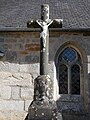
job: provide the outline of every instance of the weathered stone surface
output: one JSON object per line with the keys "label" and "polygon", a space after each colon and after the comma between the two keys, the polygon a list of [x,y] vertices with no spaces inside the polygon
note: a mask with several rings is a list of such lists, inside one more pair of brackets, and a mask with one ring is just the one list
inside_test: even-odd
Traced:
{"label": "weathered stone surface", "polygon": [[20,72],[35,73],[39,73],[39,63],[35,63],[33,64],[24,64],[20,65]]}
{"label": "weathered stone surface", "polygon": [[0,120],[8,120],[6,119],[11,120],[11,112],[6,110],[2,111],[0,109]]}
{"label": "weathered stone surface", "polygon": [[10,99],[11,97],[11,87],[7,86],[0,85],[0,98],[3,99]]}
{"label": "weathered stone surface", "polygon": [[41,119],[42,120],[62,120],[62,115],[59,113],[58,112],[57,107],[54,101],[53,101],[49,103],[47,103],[43,101],[33,101],[33,102],[29,107],[28,115],[26,120],[36,120],[34,119],[39,120]]}
{"label": "weathered stone surface", "polygon": [[31,74],[27,73],[16,73],[4,72],[0,72],[0,84],[4,85],[17,86],[33,86],[32,79],[32,78]]}
{"label": "weathered stone surface", "polygon": [[6,60],[9,61],[13,62],[17,60],[17,52],[15,51],[7,51],[6,54]]}
{"label": "weathered stone surface", "polygon": [[34,97],[33,101],[30,105],[28,110],[28,114],[26,118],[26,120],[35,120],[33,119],[40,120],[38,119],[45,120],[52,120],[50,119],[57,120],[62,120],[62,116],[59,115],[56,104],[53,100],[52,93],[52,82],[49,75],[41,75],[37,77],[34,81]]}
{"label": "weathered stone surface", "polygon": [[24,120],[26,115],[26,112],[24,111],[19,112],[17,111],[13,111],[15,112],[11,112],[11,120]]}
{"label": "weathered stone surface", "polygon": [[22,112],[18,111],[11,111],[7,110],[1,111],[0,109],[0,120],[24,120],[25,116],[26,116],[26,112],[24,111],[20,111]]}
{"label": "weathered stone surface", "polygon": [[3,43],[4,42],[4,38],[2,37],[0,37],[0,43]]}
{"label": "weathered stone surface", "polygon": [[34,98],[35,102],[37,100],[44,100],[48,101],[52,99],[53,98],[52,91],[53,93],[52,89],[52,85],[53,85],[49,75],[41,75],[37,77],[34,81]]}
{"label": "weathered stone surface", "polygon": [[12,50],[12,44],[5,43],[2,45],[5,50]]}
{"label": "weathered stone surface", "polygon": [[24,49],[23,46],[23,44],[19,43],[15,43],[17,44],[13,44],[12,49],[13,50],[20,51]]}
{"label": "weathered stone surface", "polygon": [[17,100],[20,99],[20,87],[17,86],[13,86],[12,89],[12,93],[11,97],[13,100]]}
{"label": "weathered stone surface", "polygon": [[[0,89],[4,86],[10,85],[8,87],[13,87],[12,92],[13,96],[11,99],[19,100],[18,87],[29,87],[33,86],[34,78],[36,78],[39,74],[39,65],[38,63],[32,64],[24,64],[25,55],[24,57],[24,54],[22,59],[20,55],[17,62],[18,63],[13,63],[7,62],[5,58],[0,61]],[[86,56],[88,53],[88,62],[90,62],[89,57],[90,49],[89,51],[90,41],[90,36],[85,36],[84,40],[83,37],[83,35],[71,35],[71,32],[69,35],[63,34],[65,35],[62,35],[59,33],[56,34],[51,36],[55,36],[51,39],[50,46],[50,56],[49,75],[51,76],[52,80],[55,79],[54,83],[56,80],[54,72],[55,72],[54,64],[51,62],[55,60],[55,56],[57,52],[57,50],[60,50],[61,45],[68,41],[69,43],[70,41],[76,43],[75,46],[77,43],[80,47],[84,48],[83,51],[85,50],[86,52]],[[31,33],[12,33],[6,32],[8,33],[4,33],[0,36],[3,36],[4,39],[8,37],[8,41],[4,44],[6,46],[6,50],[8,50],[12,51],[12,43],[16,44],[15,43],[15,41],[9,42],[9,37],[13,36],[11,37],[15,39],[12,40],[19,38],[17,39],[24,39],[20,43],[22,42],[26,44],[24,40],[26,40],[28,36],[28,39],[27,44],[29,40],[30,45],[33,41],[30,35],[27,35]],[[74,99],[70,98],[70,101],[66,96],[65,100],[64,98],[61,98],[61,101],[70,102],[74,102],[75,100],[75,104],[73,103],[65,105],[64,103],[60,104],[58,104],[62,106],[62,107],[66,109],[67,108],[71,106],[72,109],[76,109],[81,107],[78,107],[78,105],[79,99],[75,97]],[[1,90],[1,95],[0,99],[8,99],[9,102],[11,92],[7,92],[12,90],[8,90],[8,89],[6,86],[7,90],[6,88],[7,91],[2,90],[4,91]],[[0,112],[0,114],[1,120],[4,119],[9,120],[9,116],[7,111],[7,115],[4,113],[5,109],[4,109],[3,113],[3,117]],[[29,102],[28,100],[25,100],[24,108],[27,112]],[[20,111],[16,113],[15,119],[18,120],[19,117],[20,118],[19,113]],[[90,65],[85,61],[86,63],[84,64],[88,64],[88,73],[90,73]],[[35,42],[36,44],[36,41],[38,45],[37,39],[33,38]],[[1,47],[3,44],[3,40],[1,40]],[[58,89],[57,88],[57,86],[55,86],[54,90]],[[86,82],[90,80],[85,79]],[[23,59],[21,64],[20,60]],[[58,35],[58,37],[56,38],[54,37]],[[16,92],[14,88],[14,87],[16,87]],[[17,54],[20,52],[16,51]],[[36,51],[35,55],[38,54]],[[28,94],[29,93],[26,93],[26,97]],[[87,98],[84,99],[86,103],[86,100]],[[33,51],[32,55],[32,57],[34,53]],[[86,91],[86,88],[84,87],[85,88],[84,90]],[[89,91],[90,93],[90,89],[89,87]],[[29,55],[30,54],[26,55],[29,56]],[[27,92],[29,91],[27,90],[26,90]],[[18,118],[16,116],[19,116]],[[19,119],[21,120],[23,118]],[[25,93],[24,96],[25,98]],[[31,102],[31,97],[30,100]],[[2,103],[4,104],[3,101]],[[8,107],[9,109],[9,104]],[[12,120],[14,119],[14,117],[13,118]],[[25,73],[25,77],[24,75]],[[52,33],[53,35],[53,32]],[[89,101],[90,103],[90,100]],[[90,107],[90,104],[89,105]],[[90,112],[90,109],[89,110]],[[13,115],[14,116],[14,113]]]}
{"label": "weathered stone surface", "polygon": [[0,71],[3,71],[8,72],[9,70],[9,66],[8,62],[6,62],[0,61]]}
{"label": "weathered stone surface", "polygon": [[8,63],[9,68],[9,72],[19,72],[20,68],[20,65],[17,63]]}
{"label": "weathered stone surface", "polygon": [[25,49],[28,51],[40,51],[40,44],[34,44],[36,43],[32,44],[27,44],[25,45]]}
{"label": "weathered stone surface", "polygon": [[39,62],[39,57],[37,53],[37,55],[33,54],[31,54],[25,57],[25,62],[30,63],[35,63]]}
{"label": "weathered stone surface", "polygon": [[20,55],[24,56],[29,54],[29,52],[25,50],[21,51],[20,50]]}
{"label": "weathered stone surface", "polygon": [[0,110],[12,110],[16,111],[14,110],[23,111],[24,109],[24,101],[16,101],[12,100],[8,101],[7,100],[3,100],[1,101],[0,99]]}
{"label": "weathered stone surface", "polygon": [[16,43],[17,41],[17,39],[13,37],[9,37],[5,38],[4,42],[5,40],[5,43]]}
{"label": "weathered stone surface", "polygon": [[28,111],[29,106],[31,103],[33,99],[31,100],[25,100],[25,111]]}
{"label": "weathered stone surface", "polygon": [[21,97],[23,100],[27,100],[30,99],[28,100],[33,99],[34,91],[33,92],[34,89],[30,87],[22,87],[21,90]]}
{"label": "weathered stone surface", "polygon": [[5,79],[6,79],[12,76],[12,73],[8,72],[6,72],[0,71],[0,80]]}

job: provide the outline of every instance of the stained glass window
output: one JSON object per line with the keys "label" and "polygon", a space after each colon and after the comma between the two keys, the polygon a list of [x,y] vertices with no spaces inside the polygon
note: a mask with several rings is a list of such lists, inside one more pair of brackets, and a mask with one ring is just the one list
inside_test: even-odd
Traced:
{"label": "stained glass window", "polygon": [[80,63],[80,57],[77,51],[71,47],[68,47],[64,49],[60,55],[58,61],[59,59],[59,94],[69,94],[67,93],[74,94],[80,94],[80,66],[76,63]]}
{"label": "stained glass window", "polygon": [[59,79],[59,93],[62,94],[67,94],[68,92],[67,93],[68,87],[68,73],[67,75],[68,71],[68,69],[63,63],[61,66],[60,64],[59,72],[60,70]]}
{"label": "stained glass window", "polygon": [[74,49],[70,48],[66,48],[63,52],[62,55],[63,59],[68,62],[71,62],[76,59],[76,51]]}
{"label": "stained glass window", "polygon": [[72,86],[72,94],[80,94],[80,67],[77,65],[73,65],[71,68],[71,78],[72,82],[71,80]]}

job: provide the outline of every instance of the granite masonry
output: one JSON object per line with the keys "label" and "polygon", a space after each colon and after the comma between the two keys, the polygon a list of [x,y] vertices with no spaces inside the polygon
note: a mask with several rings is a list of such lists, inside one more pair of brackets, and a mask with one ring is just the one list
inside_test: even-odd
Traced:
{"label": "granite masonry", "polygon": [[[72,116],[73,114],[75,120],[79,117],[77,116],[84,116],[82,117],[84,118],[80,117],[85,120],[90,112],[90,89],[88,85],[88,84],[90,84],[89,78],[90,79],[89,73],[90,74],[90,44],[89,39],[90,41],[90,32],[86,30],[81,31],[77,30],[78,31],[54,30],[50,30],[50,45],[49,54],[50,52],[49,59],[49,73],[48,73],[53,81],[53,99],[57,102],[58,108],[60,112],[64,111],[64,119],[66,120],[66,117],[71,119],[68,120],[72,120]],[[27,114],[28,108],[33,99],[34,91],[34,80],[39,74],[39,60],[40,52],[39,54],[40,48],[39,33],[39,29],[38,29],[34,31],[30,29],[22,29],[24,30],[18,29],[10,29],[6,30],[2,29],[1,31],[0,29],[0,50],[3,51],[4,55],[3,57],[0,57],[0,120],[24,120]],[[75,46],[79,52],[80,51],[82,55],[83,58],[85,53],[86,57],[83,62],[84,68],[87,71],[84,71],[84,82],[81,81],[81,85],[84,86],[83,92],[84,93],[79,96],[68,96],[70,95],[63,96],[58,95],[58,89],[56,73],[56,69],[55,60],[60,49],[64,44],[68,45]],[[74,111],[69,114],[70,111],[69,111],[65,110],[68,108],[70,110],[72,109]]]}

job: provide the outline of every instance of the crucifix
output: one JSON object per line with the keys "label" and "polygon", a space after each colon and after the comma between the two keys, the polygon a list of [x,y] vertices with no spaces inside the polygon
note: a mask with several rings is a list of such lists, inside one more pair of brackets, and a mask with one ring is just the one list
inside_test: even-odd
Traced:
{"label": "crucifix", "polygon": [[49,51],[49,27],[52,28],[61,28],[62,26],[62,24],[63,20],[61,19],[55,19],[53,20],[49,19],[49,6],[48,4],[44,4],[42,5],[41,6],[41,19],[37,20],[34,20],[28,21],[27,26],[33,28],[31,27],[36,28],[40,27],[39,26],[41,27],[40,40],[40,75],[47,75],[48,73],[48,65]]}
{"label": "crucifix", "polygon": [[44,120],[62,120],[61,116],[58,114],[57,109],[56,103],[54,101],[52,95],[53,97],[52,93],[53,89],[52,88],[52,81],[49,76],[48,73],[49,50],[49,27],[54,28],[61,28],[62,26],[62,21],[64,20],[60,19],[55,19],[53,20],[49,19],[49,6],[48,4],[45,4],[41,5],[41,19],[28,21],[27,26],[28,27],[32,28],[36,28],[41,27],[40,40],[40,76],[37,77],[34,81],[34,97],[32,102],[30,106],[29,105],[28,114],[25,120],[41,120],[39,119]]}

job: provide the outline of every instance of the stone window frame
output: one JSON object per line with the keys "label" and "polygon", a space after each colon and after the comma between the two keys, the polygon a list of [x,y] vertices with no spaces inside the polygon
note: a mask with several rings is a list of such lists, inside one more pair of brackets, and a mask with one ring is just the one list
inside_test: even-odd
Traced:
{"label": "stone window frame", "polygon": [[[57,52],[56,53],[54,63],[54,87],[53,85],[54,92],[54,96],[53,96],[55,101],[56,101],[62,97],[61,93],[60,95],[59,92],[58,80],[57,75],[58,77],[57,72],[57,68],[56,70],[58,62],[58,58],[61,52],[67,47],[71,47],[75,49],[79,54],[81,58],[82,64],[81,72],[80,79],[81,77],[80,82],[80,95],[76,95],[79,96],[82,98],[82,99],[84,106],[85,111],[88,111],[88,101],[89,95],[88,91],[89,93],[88,88],[88,69],[87,71],[88,62],[87,55],[84,49],[85,48],[81,48],[83,47],[78,43],[74,41],[70,41],[66,42],[61,45],[60,46]],[[77,96],[75,95],[70,95],[73,96]]]}

